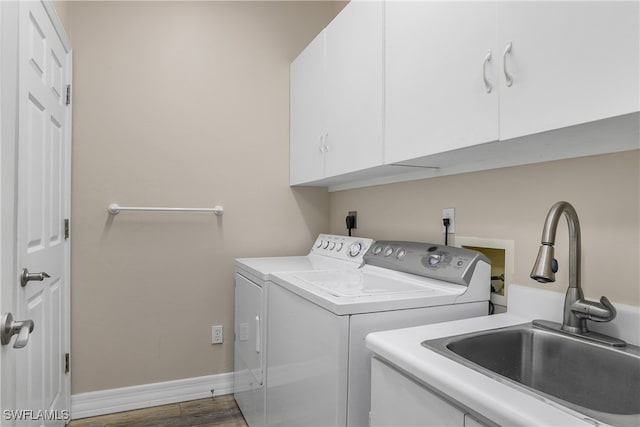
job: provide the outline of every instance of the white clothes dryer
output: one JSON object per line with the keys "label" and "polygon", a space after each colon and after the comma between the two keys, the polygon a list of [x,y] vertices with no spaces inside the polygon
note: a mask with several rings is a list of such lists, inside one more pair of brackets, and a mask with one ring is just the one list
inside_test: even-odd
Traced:
{"label": "white clothes dryer", "polygon": [[487,315],[490,290],[490,260],[481,253],[465,249],[425,243],[385,241],[375,243],[364,256],[365,264],[362,268],[338,271],[287,272],[273,274],[267,293],[269,307],[267,333],[269,344],[267,351],[267,426],[368,426],[370,402],[370,380],[371,352],[364,346],[367,333]]}
{"label": "white clothes dryer", "polygon": [[265,425],[266,386],[267,382],[266,367],[267,342],[266,338],[266,322],[268,311],[266,294],[270,279],[275,272],[300,272],[321,271],[326,272],[355,270],[363,264],[363,256],[373,243],[372,239],[321,234],[316,240],[308,255],[300,256],[241,258],[235,260],[234,385],[234,397],[247,422],[250,427],[260,427]]}

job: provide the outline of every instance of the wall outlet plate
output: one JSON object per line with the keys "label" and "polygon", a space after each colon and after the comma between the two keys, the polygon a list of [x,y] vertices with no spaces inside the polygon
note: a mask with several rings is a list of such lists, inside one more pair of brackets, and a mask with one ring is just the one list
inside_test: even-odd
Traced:
{"label": "wall outlet plate", "polygon": [[[446,208],[442,210],[442,219],[448,218],[450,222],[449,225],[449,229],[448,227],[449,234],[454,234],[455,232],[455,208]],[[445,229],[444,225],[442,225],[442,231],[444,234],[445,230]]]}
{"label": "wall outlet plate", "polygon": [[216,326],[212,326],[212,344],[219,344],[223,343],[223,327],[222,325],[218,325]]}

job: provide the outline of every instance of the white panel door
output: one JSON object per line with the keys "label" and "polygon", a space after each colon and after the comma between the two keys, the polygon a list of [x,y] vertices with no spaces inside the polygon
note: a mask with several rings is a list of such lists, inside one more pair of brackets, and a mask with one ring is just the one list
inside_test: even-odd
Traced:
{"label": "white panel door", "polygon": [[542,2],[510,1],[499,3],[500,41],[502,54],[508,42],[512,42],[511,53],[506,56],[504,66],[513,79],[511,87],[506,86],[504,72],[500,76],[500,139],[506,139],[639,111],[639,89],[640,61],[638,48],[639,30],[639,1],[554,1]]}
{"label": "white panel door", "polygon": [[420,2],[397,1],[386,3],[385,20],[386,96],[385,163],[397,163],[418,157],[498,140],[498,104],[497,69],[501,60],[500,53],[492,50],[497,38],[497,4],[490,2],[452,2],[448,1]]}
{"label": "white panel door", "polygon": [[[18,157],[17,257],[18,273],[24,268],[33,273],[46,272],[50,277],[40,281],[30,281],[18,289],[18,318],[34,320],[35,326],[27,345],[22,349],[17,365],[17,408],[22,409],[61,411],[69,409],[69,377],[65,372],[65,357],[69,344],[68,304],[69,280],[69,247],[64,232],[64,220],[69,215],[70,111],[66,104],[66,87],[70,80],[70,53],[59,37],[43,2],[24,1],[19,6],[19,85],[18,98],[19,120]],[[34,420],[31,425],[42,425],[44,420]],[[54,424],[63,424],[60,419]]]}
{"label": "white panel door", "polygon": [[327,109],[326,176],[334,176],[382,164],[383,86],[383,3],[379,1],[351,1],[326,28]]}
{"label": "white panel door", "polygon": [[[0,1],[0,207],[0,276],[0,314],[11,313],[15,315],[16,272],[15,257],[15,199],[16,143],[17,101],[16,97],[17,73],[17,2]],[[0,346],[0,407],[3,411],[15,408],[15,363],[17,350],[8,345]],[[0,424],[10,423],[3,419]]]}
{"label": "white panel door", "polygon": [[290,69],[290,185],[297,185],[325,177],[324,160],[326,130],[326,86],[325,63],[325,31],[323,30],[292,63]]}

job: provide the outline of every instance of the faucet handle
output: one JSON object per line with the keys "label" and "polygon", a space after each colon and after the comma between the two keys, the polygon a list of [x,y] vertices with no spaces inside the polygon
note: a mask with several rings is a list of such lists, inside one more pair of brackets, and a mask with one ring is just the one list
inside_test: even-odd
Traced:
{"label": "faucet handle", "polygon": [[598,322],[607,322],[613,320],[616,316],[617,313],[615,308],[605,296],[602,296],[599,303],[587,300],[579,300],[572,304],[570,308],[571,310],[577,317]]}
{"label": "faucet handle", "polygon": [[[604,307],[606,311],[609,314],[607,319],[601,320],[604,321],[609,321],[613,320],[616,316],[617,312],[615,308],[606,296],[601,296],[600,300],[600,304]],[[600,321],[596,319],[592,320],[598,321]]]}

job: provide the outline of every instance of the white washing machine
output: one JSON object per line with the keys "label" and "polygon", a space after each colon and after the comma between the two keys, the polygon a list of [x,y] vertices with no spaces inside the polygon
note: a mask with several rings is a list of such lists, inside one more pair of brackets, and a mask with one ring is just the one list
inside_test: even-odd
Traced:
{"label": "white washing machine", "polygon": [[490,290],[490,260],[481,253],[465,249],[424,243],[386,241],[375,243],[364,256],[365,264],[360,270],[289,272],[273,274],[267,293],[269,307],[267,333],[269,344],[267,351],[267,426],[369,426],[371,352],[364,346],[367,333],[487,315]]}
{"label": "white washing machine", "polygon": [[266,368],[266,323],[268,308],[266,293],[271,275],[276,272],[284,272],[321,271],[326,272],[355,270],[363,264],[363,256],[373,243],[371,239],[323,234],[318,237],[309,254],[305,256],[250,258],[236,259],[235,266],[234,387],[234,396],[242,413],[250,427],[265,426],[265,393],[267,381]]}

